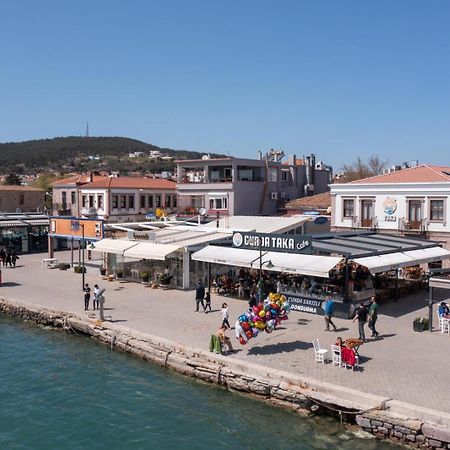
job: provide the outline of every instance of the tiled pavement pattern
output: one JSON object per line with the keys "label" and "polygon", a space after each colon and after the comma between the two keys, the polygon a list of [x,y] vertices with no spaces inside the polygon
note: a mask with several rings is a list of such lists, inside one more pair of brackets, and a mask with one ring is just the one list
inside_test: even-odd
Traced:
{"label": "tiled pavement pattern", "polygon": [[[354,371],[314,363],[311,340],[318,337],[323,348],[329,348],[337,336],[348,337],[357,337],[357,323],[341,319],[335,319],[339,332],[325,332],[323,317],[299,312],[291,312],[289,320],[282,323],[282,328],[269,335],[261,334],[247,345],[242,347],[233,337],[233,343],[238,352],[228,356],[287,371],[302,374],[310,378],[442,411],[450,412],[448,389],[450,373],[450,335],[441,335],[438,331],[417,333],[412,330],[412,321],[416,316],[427,315],[426,290],[414,296],[403,298],[398,302],[380,306],[380,314],[377,326],[383,338],[371,340],[360,348],[361,360],[360,370]],[[211,335],[221,323],[220,308],[222,302],[226,301],[230,308],[230,322],[233,326],[236,317],[247,309],[247,302],[212,295],[213,313],[194,313],[194,291],[185,292],[174,290],[152,290],[139,284],[102,281],[97,268],[89,268],[85,279],[92,287],[96,283],[105,288],[106,307],[117,325],[170,339],[189,346],[206,349]],[[84,311],[81,277],[72,270],[42,269],[41,260],[45,255],[22,255],[17,268],[2,268],[4,285],[0,289],[1,297],[83,315]],[[60,261],[69,259],[68,251],[55,254]],[[441,291],[439,299],[450,295],[450,291]]]}

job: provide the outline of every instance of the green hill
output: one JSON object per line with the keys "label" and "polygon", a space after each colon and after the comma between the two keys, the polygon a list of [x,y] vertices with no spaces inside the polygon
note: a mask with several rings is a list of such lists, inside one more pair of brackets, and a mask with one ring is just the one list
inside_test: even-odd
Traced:
{"label": "green hill", "polygon": [[[22,142],[0,143],[0,173],[4,174],[12,172],[25,173],[33,173],[48,170],[64,172],[94,170],[118,170],[124,175],[133,172],[155,172],[165,170],[173,170],[175,165],[173,161],[161,160],[149,160],[148,155],[150,150],[159,150],[162,154],[174,157],[176,159],[193,159],[200,158],[205,153],[183,150],[178,150],[163,148],[137,140],[123,137],[57,137],[57,138],[26,141]],[[129,158],[128,154],[133,152],[144,152],[145,157],[137,158]],[[89,156],[98,156],[99,159],[89,159]],[[224,156],[215,154],[211,156]]]}

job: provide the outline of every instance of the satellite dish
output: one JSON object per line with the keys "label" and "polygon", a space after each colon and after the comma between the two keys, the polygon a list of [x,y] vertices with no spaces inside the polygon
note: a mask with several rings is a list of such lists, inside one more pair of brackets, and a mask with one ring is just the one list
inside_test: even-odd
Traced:
{"label": "satellite dish", "polygon": [[201,209],[200,207],[198,211],[199,215],[204,216],[206,215],[206,210],[203,206]]}

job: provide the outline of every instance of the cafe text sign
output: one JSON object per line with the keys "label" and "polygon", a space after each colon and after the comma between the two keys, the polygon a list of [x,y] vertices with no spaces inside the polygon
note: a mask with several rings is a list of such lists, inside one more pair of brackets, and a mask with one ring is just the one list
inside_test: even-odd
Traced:
{"label": "cafe text sign", "polygon": [[312,254],[312,239],[310,235],[297,235],[279,234],[265,233],[243,232],[233,232],[233,246],[237,248],[279,252],[292,253]]}

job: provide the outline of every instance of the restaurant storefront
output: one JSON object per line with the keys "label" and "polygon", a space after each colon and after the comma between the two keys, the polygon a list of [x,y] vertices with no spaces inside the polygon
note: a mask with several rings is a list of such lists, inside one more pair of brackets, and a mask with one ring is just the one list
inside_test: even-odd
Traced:
{"label": "restaurant storefront", "polygon": [[[436,242],[392,236],[384,236],[371,232],[361,233],[338,233],[314,236],[296,236],[296,240],[291,242],[280,240],[274,235],[267,237],[256,234],[249,236],[242,233],[233,237],[233,247],[208,246],[193,255],[193,259],[211,264],[210,272],[213,287],[217,279],[226,286],[236,286],[228,294],[245,298],[251,291],[258,292],[257,283],[264,284],[265,294],[274,289],[285,294],[290,300],[292,309],[321,315],[323,303],[331,294],[336,302],[336,314],[344,316],[349,316],[357,303],[368,301],[374,295],[380,301],[395,299],[424,287],[426,282],[425,265],[450,258],[450,251],[444,249]],[[221,288],[227,294],[228,290]],[[247,284],[245,288],[240,287]]]}

